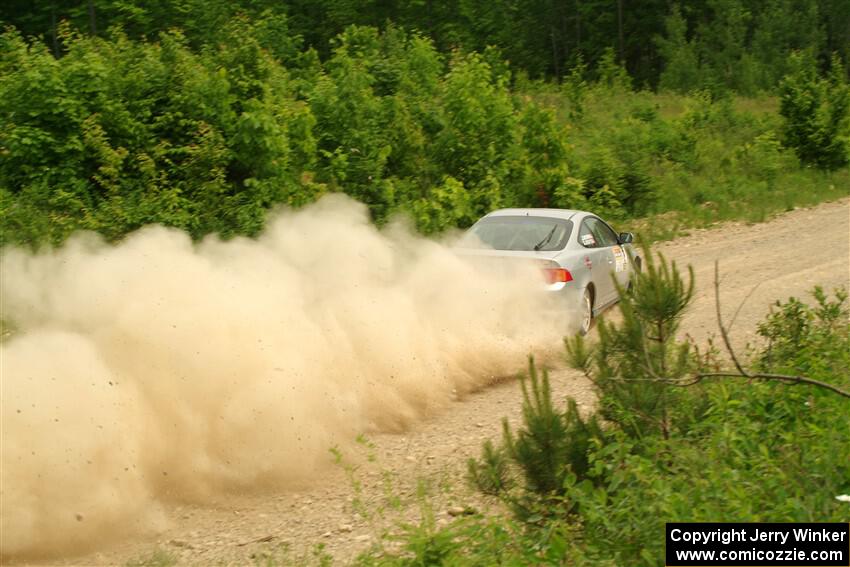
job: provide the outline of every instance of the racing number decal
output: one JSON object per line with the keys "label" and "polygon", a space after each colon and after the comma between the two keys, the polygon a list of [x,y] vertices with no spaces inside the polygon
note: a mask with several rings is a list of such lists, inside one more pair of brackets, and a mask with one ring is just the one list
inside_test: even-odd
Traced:
{"label": "racing number decal", "polygon": [[625,252],[621,246],[615,246],[612,250],[614,255],[615,263],[615,271],[618,272],[624,271],[626,269],[628,260]]}

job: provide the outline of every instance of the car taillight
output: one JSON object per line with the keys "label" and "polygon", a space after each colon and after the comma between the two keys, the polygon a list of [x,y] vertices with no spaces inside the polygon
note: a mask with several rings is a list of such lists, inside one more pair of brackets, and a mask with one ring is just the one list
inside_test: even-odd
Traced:
{"label": "car taillight", "polygon": [[545,280],[549,284],[568,282],[573,280],[571,273],[566,268],[545,268],[543,271]]}

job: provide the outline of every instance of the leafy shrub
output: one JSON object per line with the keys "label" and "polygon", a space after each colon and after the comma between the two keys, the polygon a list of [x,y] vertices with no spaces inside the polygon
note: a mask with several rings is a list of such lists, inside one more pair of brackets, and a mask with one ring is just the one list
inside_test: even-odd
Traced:
{"label": "leafy shrub", "polygon": [[[586,536],[578,542],[584,556],[624,564],[658,564],[663,559],[663,523],[670,521],[806,521],[841,521],[847,510],[833,497],[850,490],[850,465],[845,457],[850,449],[850,442],[843,433],[850,425],[846,400],[819,388],[805,388],[775,383],[735,381],[702,385],[707,404],[705,412],[677,437],[645,436],[638,442],[621,434],[589,456],[594,465],[589,481],[574,480],[565,490],[565,497],[576,503]],[[850,328],[845,290],[837,290],[833,300],[815,288],[815,307],[793,299],[781,304],[758,328],[769,343],[756,353],[757,366],[776,372],[806,372],[806,376],[846,387],[850,347]],[[688,388],[685,395],[702,395]]]}
{"label": "leafy shrub", "polygon": [[197,238],[209,233],[254,235],[262,229],[266,211],[277,204],[299,207],[326,191],[342,191],[367,204],[379,224],[396,211],[409,211],[425,233],[468,224],[500,205],[539,205],[549,203],[559,189],[569,184],[565,130],[557,122],[553,112],[509,92],[509,70],[496,51],[453,55],[447,68],[431,41],[390,25],[382,34],[375,28],[350,26],[334,40],[332,54],[322,63],[313,51],[297,52],[300,38],[288,36],[286,17],[255,22],[237,16],[215,30],[216,40],[197,53],[179,31],[160,34],[155,41],[133,41],[118,31],[107,39],[84,36],[62,27],[63,55],[58,59],[39,43],[26,41],[13,30],[2,35],[0,118],[4,121],[0,141],[4,159],[0,165],[0,202],[8,220],[2,242],[60,242],[76,229],[92,229],[114,240],[147,223],[160,223],[184,229]]}
{"label": "leafy shrub", "polygon": [[[594,535],[584,541],[585,552],[597,557],[613,558],[617,563],[657,564],[663,555],[663,544],[657,536],[665,521],[721,521],[732,517],[744,521],[803,521],[837,519],[843,514],[833,496],[847,491],[850,465],[838,455],[847,455],[849,441],[834,432],[850,427],[850,415],[843,400],[821,389],[801,389],[780,384],[739,382],[707,384],[697,390],[683,389],[683,396],[706,406],[699,419],[692,421],[676,437],[642,436],[639,445],[625,437],[594,453],[596,483],[576,482],[565,493],[577,503],[586,533]],[[831,382],[846,376],[848,344],[846,293],[838,290],[834,302],[815,289],[816,307],[810,307],[792,299],[781,305],[760,327],[760,334],[771,340],[756,358],[767,368],[807,373],[811,377]],[[609,542],[622,542],[612,549]]]}
{"label": "leafy shrub", "polygon": [[751,143],[747,143],[739,149],[736,158],[742,167],[747,169],[753,177],[766,183],[767,189],[774,189],[780,176],[783,172],[792,171],[798,167],[798,161],[791,151],[784,148],[773,132],[758,135]]}
{"label": "leafy shrub", "polygon": [[482,214],[501,205],[502,180],[507,180],[511,166],[511,159],[519,149],[518,144],[519,127],[517,117],[514,113],[513,102],[501,78],[494,76],[489,65],[477,54],[464,56],[456,53],[443,86],[442,99],[444,118],[444,127],[436,137],[433,157],[447,173],[460,181],[470,189],[474,211]]}
{"label": "leafy shrub", "polygon": [[[108,41],[80,37],[66,29],[63,43],[68,51],[59,61],[37,44],[29,45],[13,31],[3,35],[0,115],[4,121],[0,142],[8,154],[0,166],[0,184],[14,196],[13,223],[23,225],[39,214],[52,218],[45,233],[24,242],[60,241],[77,228],[95,229],[114,239],[146,223],[157,222],[181,228],[196,236],[211,232],[256,234],[262,226],[265,210],[273,203],[299,204],[314,198],[318,187],[301,182],[295,170],[308,165],[302,155],[311,142],[309,113],[288,94],[286,73],[264,52],[245,29],[237,26],[230,31],[232,41],[202,55],[192,53],[179,33],[162,34],[158,43],[135,43],[120,35]],[[297,143],[288,135],[290,127],[300,135]]]}
{"label": "leafy shrub", "polygon": [[597,71],[599,85],[610,90],[632,91],[632,81],[626,69],[616,61],[616,56],[612,47],[607,47],[603,52],[598,62],[596,71]]}
{"label": "leafy shrub", "polygon": [[[566,342],[571,361],[586,372],[598,389],[600,412],[605,419],[579,418],[581,423],[597,425],[577,430],[574,419],[554,408],[545,372],[540,379],[532,366],[528,380],[523,382],[523,428],[514,435],[506,428],[507,466],[517,468],[526,480],[519,488],[507,489],[516,516],[529,524],[529,530],[564,544],[557,548],[577,564],[656,565],[663,561],[663,524],[674,521],[841,521],[847,512],[833,496],[850,491],[850,464],[847,460],[850,442],[844,433],[850,426],[846,400],[826,390],[771,382],[735,380],[713,382],[684,380],[702,367],[719,364],[714,352],[701,353],[677,341],[678,322],[693,292],[671,264],[646,252],[646,266],[631,296],[621,289],[622,323],[601,323],[599,344],[591,348],[580,336]],[[754,353],[755,367],[777,372],[804,372],[811,378],[847,388],[850,359],[850,327],[846,290],[837,290],[832,299],[816,287],[814,307],[793,299],[779,304],[758,328],[768,343]]]}
{"label": "leafy shrub", "polygon": [[791,55],[789,66],[792,71],[780,82],[781,114],[785,120],[782,131],[784,144],[795,150],[801,161],[823,169],[832,170],[846,165],[850,159],[850,92],[842,64],[837,57],[833,57],[830,76],[826,79],[818,77],[815,67],[810,59],[799,53]]}
{"label": "leafy shrub", "polygon": [[835,290],[832,299],[818,286],[811,292],[816,303],[813,308],[793,297],[783,303],[777,301],[771,313],[758,327],[759,334],[767,340],[767,344],[761,352],[758,360],[761,368],[769,372],[787,372],[798,374],[832,377],[848,376],[847,370],[850,366],[850,338],[847,334],[848,295],[846,289],[840,288]]}
{"label": "leafy shrub", "polygon": [[469,193],[460,181],[447,176],[442,185],[429,191],[426,196],[412,203],[410,209],[417,227],[422,233],[427,234],[438,232],[450,226],[467,225],[471,224],[475,219]]}

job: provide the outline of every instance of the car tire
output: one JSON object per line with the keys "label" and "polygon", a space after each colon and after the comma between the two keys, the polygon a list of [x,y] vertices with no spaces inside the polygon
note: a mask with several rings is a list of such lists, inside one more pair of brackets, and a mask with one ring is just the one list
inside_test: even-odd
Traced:
{"label": "car tire", "polygon": [[582,297],[580,307],[579,334],[583,336],[588,334],[593,324],[593,300],[591,292],[589,288],[585,288]]}

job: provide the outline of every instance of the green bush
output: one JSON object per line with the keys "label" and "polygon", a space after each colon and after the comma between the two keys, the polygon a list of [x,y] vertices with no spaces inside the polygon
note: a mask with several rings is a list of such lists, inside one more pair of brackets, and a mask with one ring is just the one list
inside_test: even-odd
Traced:
{"label": "green bush", "polygon": [[[522,80],[523,93],[511,89],[511,70],[497,52],[441,54],[430,39],[388,24],[384,30],[352,25],[337,37],[324,62],[288,30],[289,21],[280,15],[268,19],[226,18],[201,50],[177,30],[134,41],[118,30],[105,38],[85,37],[65,25],[59,27],[59,55],[9,29],[0,37],[0,211],[4,216],[0,243],[59,243],[76,229],[96,230],[112,241],[145,224],[160,223],[181,228],[197,239],[208,233],[256,235],[262,228],[267,211],[277,205],[300,206],[328,191],[344,192],[368,205],[374,220],[380,224],[397,212],[409,214],[424,234],[468,225],[497,206],[548,206],[593,210],[616,221],[649,216],[642,231],[647,239],[673,236],[682,226],[707,224],[727,218],[764,219],[772,212],[847,194],[848,168],[839,166],[846,151],[846,85],[836,73],[828,82],[805,68],[786,81],[795,119],[781,122],[775,98],[739,99],[706,89],[683,97],[634,90],[612,51],[605,51],[592,72],[579,60],[562,86]],[[814,159],[825,171],[803,167]]]}
{"label": "green bush", "polygon": [[692,423],[700,419],[704,409],[700,407],[699,400],[682,389],[669,386],[687,377],[694,368],[691,346],[676,340],[680,322],[693,296],[693,274],[691,270],[686,284],[674,263],[668,263],[661,255],[656,261],[647,249],[644,254],[642,268],[629,295],[621,289],[623,322],[616,324],[599,321],[599,342],[588,356],[581,337],[567,343],[568,358],[591,376],[599,395],[600,415],[630,437],[640,439],[649,436],[661,436],[666,439],[687,430]]}
{"label": "green bush", "polygon": [[375,28],[350,26],[334,40],[331,55],[322,63],[312,51],[297,53],[298,38],[287,36],[286,19],[253,21],[237,16],[216,30],[217,41],[196,52],[178,30],[161,34],[153,41],[134,41],[117,31],[107,39],[81,36],[67,26],[60,28],[63,52],[58,58],[39,42],[26,41],[12,29],[2,34],[0,132],[0,203],[6,216],[2,241],[30,244],[60,242],[76,229],[96,230],[113,240],[147,223],[160,223],[181,228],[197,238],[209,233],[256,235],[262,228],[266,212],[275,205],[301,206],[326,191],[342,191],[367,204],[379,224],[398,211],[410,212],[424,233],[467,225],[499,205],[543,205],[575,181],[568,175],[566,133],[551,111],[509,91],[509,71],[496,52],[453,54],[448,66],[429,39],[390,26],[381,34]]}
{"label": "green bush", "polygon": [[593,442],[604,437],[596,417],[585,420],[581,415],[574,400],[568,400],[565,410],[556,409],[552,401],[548,375],[545,369],[539,377],[532,360],[530,364],[528,379],[521,380],[523,399],[523,428],[514,434],[506,420],[503,424],[505,452],[519,468],[525,481],[524,486],[525,490],[545,496],[558,493],[563,486],[566,475],[571,474],[584,478],[588,470],[587,451]]}
{"label": "green bush", "polygon": [[587,479],[590,475],[591,464],[589,458],[596,447],[605,444],[607,436],[597,415],[583,416],[574,399],[568,399],[563,410],[553,404],[547,370],[538,373],[532,359],[529,365],[529,376],[521,379],[523,402],[521,427],[516,432],[504,420],[502,445],[496,446],[490,441],[485,442],[480,459],[469,459],[468,464],[469,480],[483,493],[498,497],[510,507],[519,519],[535,523],[559,517],[572,508],[572,502],[564,499],[563,489],[570,479]]}
{"label": "green bush", "polygon": [[846,165],[850,159],[850,91],[842,63],[837,57],[833,57],[829,78],[819,78],[812,60],[803,54],[796,53],[791,56],[789,63],[790,71],[780,83],[781,114],[784,119],[782,131],[784,143],[795,151],[802,162],[828,170],[834,170]]}
{"label": "green bush", "polygon": [[[81,37],[66,29],[63,43],[67,51],[59,61],[38,44],[29,45],[13,31],[2,35],[0,111],[4,125],[0,141],[6,155],[0,166],[0,187],[6,188],[10,224],[44,226],[45,233],[3,236],[32,244],[44,239],[59,242],[77,228],[93,229],[115,239],[145,224],[157,222],[184,229],[196,237],[210,232],[255,234],[262,228],[265,210],[274,203],[300,204],[315,197],[318,187],[302,182],[298,170],[309,165],[303,154],[311,153],[310,112],[289,93],[286,74],[252,38],[249,30],[234,23],[229,41],[199,56],[191,51],[179,33],[162,34],[157,43],[136,43],[119,34],[109,41]],[[296,141],[289,134],[290,127],[300,136]],[[38,216],[46,216],[51,220],[40,224]]]}
{"label": "green bush", "polygon": [[[574,564],[656,565],[664,561],[664,522],[771,521],[776,522],[843,521],[847,506],[834,498],[850,491],[850,442],[845,433],[850,427],[847,400],[823,388],[740,378],[693,379],[702,369],[715,370],[721,362],[714,351],[700,352],[676,339],[679,321],[692,293],[672,265],[646,252],[647,263],[632,295],[621,289],[622,323],[602,323],[598,345],[590,347],[581,336],[567,341],[569,359],[589,376],[598,389],[601,422],[595,417],[578,418],[572,401],[565,413],[554,408],[545,371],[540,378],[533,366],[523,386],[523,427],[514,434],[506,428],[504,451],[488,444],[476,470],[499,470],[501,481],[486,485],[511,503],[518,519],[527,523],[531,541],[554,543],[559,557],[539,555],[541,562],[559,563],[568,558]],[[813,307],[793,298],[777,306],[758,328],[766,343],[753,353],[753,370],[799,374],[847,389],[850,385],[850,321],[846,290],[837,290],[831,298],[815,287]],[[516,486],[503,480],[505,470],[517,470],[525,482]],[[452,552],[458,556],[466,549],[463,545]],[[568,424],[585,423],[583,429]]]}
{"label": "green bush", "polygon": [[793,297],[783,303],[777,301],[770,314],[758,327],[758,332],[768,343],[760,353],[758,361],[761,369],[768,372],[783,372],[832,378],[844,376],[843,386],[850,385],[850,378],[847,371],[850,367],[850,351],[847,334],[847,289],[835,289],[832,299],[818,286],[811,292],[816,304],[812,307]]}

